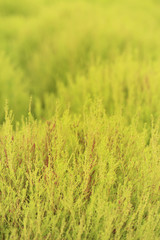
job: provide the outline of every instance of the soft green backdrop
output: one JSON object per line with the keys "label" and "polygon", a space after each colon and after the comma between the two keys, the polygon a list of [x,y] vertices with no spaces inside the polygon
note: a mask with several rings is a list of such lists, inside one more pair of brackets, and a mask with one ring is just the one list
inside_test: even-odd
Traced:
{"label": "soft green backdrop", "polygon": [[159,1],[144,0],[140,1],[136,0],[116,0],[112,1],[108,0],[82,1],[52,1],[46,0],[22,1],[18,0],[14,1],[0,0],[0,123],[4,118],[4,105],[7,98],[10,109],[14,111],[15,120],[20,120],[22,115],[27,115],[30,98],[32,95],[32,110],[34,117],[42,119],[47,119],[52,116],[55,110],[55,104],[58,99],[65,109],[69,104],[74,113],[80,111],[81,107],[88,97],[95,98],[102,98],[103,102],[108,113],[110,114],[123,110],[129,120],[140,111],[142,123],[150,121],[150,115],[152,114],[156,117],[159,113],[159,105],[158,100],[160,96],[159,78],[160,48],[160,30],[159,26],[160,22],[160,17],[159,13],[160,5]]}

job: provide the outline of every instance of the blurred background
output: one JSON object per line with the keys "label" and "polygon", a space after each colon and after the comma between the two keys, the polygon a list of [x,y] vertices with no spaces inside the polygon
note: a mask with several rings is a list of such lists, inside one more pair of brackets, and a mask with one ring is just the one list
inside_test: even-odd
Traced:
{"label": "blurred background", "polygon": [[91,0],[81,1],[61,0],[57,1],[51,0],[17,0],[13,1],[7,0],[0,0],[0,124],[4,119],[4,108],[6,99],[8,99],[9,108],[13,110],[15,121],[20,120],[23,115],[27,117],[30,98],[32,95],[32,113],[35,118],[45,120],[51,117],[54,113],[57,101],[59,101],[62,108],[67,109],[68,105],[73,113],[80,113],[84,104],[88,98],[101,98],[106,109],[108,115],[120,112],[126,116],[126,120],[130,122],[133,116],[140,113],[140,123],[149,122],[152,114],[155,118],[159,115],[160,105],[159,107],[160,88],[159,84],[160,44],[160,1],[156,0]]}

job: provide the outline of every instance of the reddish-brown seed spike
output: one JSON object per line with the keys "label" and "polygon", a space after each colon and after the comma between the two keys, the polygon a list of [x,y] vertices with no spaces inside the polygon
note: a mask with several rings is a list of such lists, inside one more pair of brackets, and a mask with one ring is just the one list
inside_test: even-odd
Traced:
{"label": "reddish-brown seed spike", "polygon": [[95,139],[94,139],[92,147],[92,153],[95,147]]}
{"label": "reddish-brown seed spike", "polygon": [[35,142],[32,146],[31,151],[32,152],[36,151],[35,150]]}
{"label": "reddish-brown seed spike", "polygon": [[55,128],[56,126],[56,123],[54,123],[52,128],[52,132]]}
{"label": "reddish-brown seed spike", "polygon": [[45,164],[48,168],[48,163],[49,161],[48,156],[47,154],[45,161]]}

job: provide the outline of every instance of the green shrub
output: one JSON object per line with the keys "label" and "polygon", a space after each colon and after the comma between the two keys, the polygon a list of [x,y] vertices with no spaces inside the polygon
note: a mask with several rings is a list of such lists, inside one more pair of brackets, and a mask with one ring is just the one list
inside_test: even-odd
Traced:
{"label": "green shrub", "polygon": [[[160,97],[159,70],[160,56],[159,2],[155,0],[120,0],[69,1],[63,0],[29,0],[19,1],[0,0],[0,239],[36,239],[53,239],[66,240],[70,239],[139,240],[160,240],[160,234],[160,163],[159,159],[160,129],[160,106],[159,101]],[[8,109],[12,109],[11,114]]]}
{"label": "green shrub", "polygon": [[1,53],[0,54],[0,70],[1,68],[0,75],[0,102],[1,106],[0,111],[0,121],[4,120],[4,106],[7,99],[8,103],[11,108],[14,112],[15,118],[15,120],[20,119],[20,118],[22,114],[26,115],[28,110],[29,96],[27,92],[27,87],[23,75],[19,69],[14,66],[14,63],[11,63],[11,61],[5,54]]}
{"label": "green shrub", "polygon": [[137,130],[136,118],[129,127],[122,115],[117,115],[108,118],[99,100],[97,103],[88,102],[83,109],[83,113],[78,116],[74,116],[67,111],[61,114],[58,109],[52,119],[44,123],[36,122],[29,114],[29,119],[14,132],[11,123],[11,117],[6,114],[6,120],[1,128],[0,151],[0,231],[0,238],[5,239],[108,239],[159,239],[160,235],[159,218],[160,220],[159,203],[160,198],[159,191],[160,182],[159,175],[160,168],[159,159],[159,127],[151,125],[151,142],[147,145],[146,128],[140,134]]}
{"label": "green shrub", "polygon": [[[75,79],[78,74],[86,74],[91,65],[99,59],[103,63],[107,61],[107,63],[124,55],[124,52],[128,56],[134,57],[136,51],[137,59],[137,64],[141,64],[141,61],[148,61],[152,64],[159,63],[159,41],[160,33],[158,29],[159,24],[157,8],[159,3],[149,1],[145,1],[140,2],[136,0],[130,2],[123,0],[122,2],[118,1],[104,1],[91,3],[90,1],[68,1],[64,1],[48,3],[47,1],[34,2],[35,6],[29,1],[25,2],[24,9],[29,12],[27,16],[18,13],[22,7],[18,2],[11,3],[7,1],[2,1],[3,8],[9,9],[14,7],[16,13],[5,16],[1,16],[1,23],[0,30],[1,34],[0,41],[2,44],[0,47],[4,50],[9,58],[16,63],[25,78],[25,82],[27,82],[30,95],[40,99],[42,105],[44,105],[44,95],[50,93],[52,94],[57,92],[57,82],[68,84],[68,75]],[[31,15],[30,12],[30,8],[34,10]]]}

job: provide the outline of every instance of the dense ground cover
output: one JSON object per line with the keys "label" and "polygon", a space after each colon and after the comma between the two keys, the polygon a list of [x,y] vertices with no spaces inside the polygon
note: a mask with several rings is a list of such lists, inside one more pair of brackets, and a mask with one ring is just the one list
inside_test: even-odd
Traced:
{"label": "dense ground cover", "polygon": [[159,1],[143,0],[116,0],[74,1],[28,0],[20,1],[0,0],[0,157],[0,239],[106,239],[160,240],[160,232],[160,115],[160,73],[159,69],[160,57]]}

